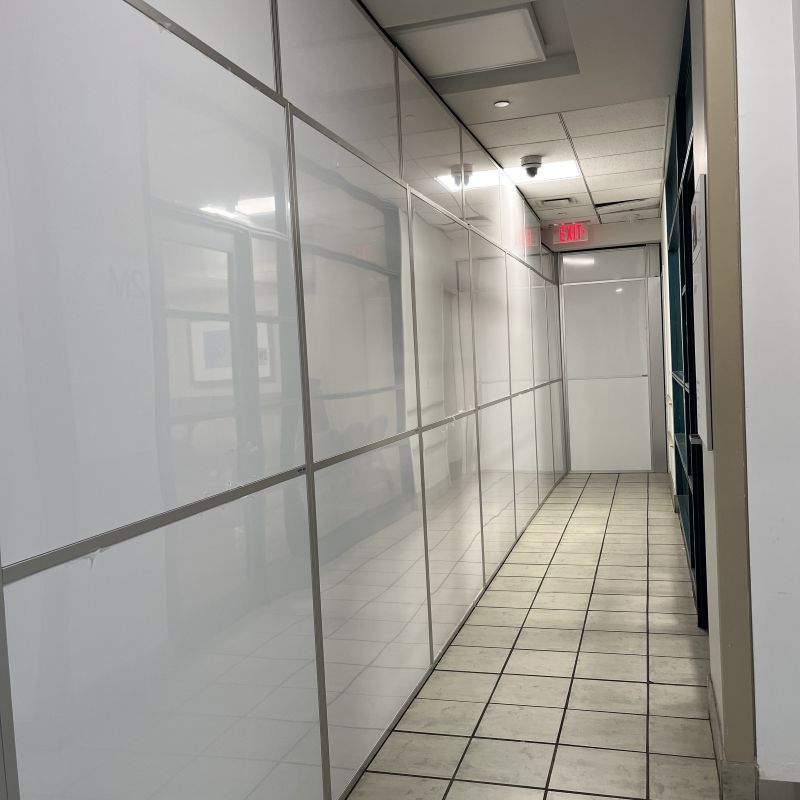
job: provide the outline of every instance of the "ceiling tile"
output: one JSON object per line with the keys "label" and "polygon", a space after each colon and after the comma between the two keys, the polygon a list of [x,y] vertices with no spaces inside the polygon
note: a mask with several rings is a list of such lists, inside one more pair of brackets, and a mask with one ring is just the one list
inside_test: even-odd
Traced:
{"label": "ceiling tile", "polygon": [[661,169],[653,169],[649,170],[642,170],[587,177],[587,185],[591,191],[598,191],[608,189],[612,189],[643,185],[651,183],[660,183],[663,177]]}
{"label": "ceiling tile", "polygon": [[573,196],[578,193],[582,194],[586,193],[586,187],[582,178],[568,178],[570,179],[545,181],[535,181],[520,184],[519,187],[525,196],[531,198],[551,198],[558,197]]}
{"label": "ceiling tile", "polygon": [[573,206],[567,209],[537,210],[537,214],[541,220],[582,220],[596,216],[594,206],[588,205],[586,206]]}
{"label": "ceiling tile", "polygon": [[654,149],[659,149],[663,147],[665,130],[665,126],[657,126],[638,130],[599,134],[593,136],[577,137],[573,139],[578,157],[582,159],[630,153]]}
{"label": "ceiling tile", "polygon": [[653,198],[661,197],[661,188],[660,184],[649,184],[643,186],[631,187],[620,189],[613,189],[591,192],[595,203],[622,202],[636,199]]}
{"label": "ceiling tile", "polygon": [[564,119],[571,136],[576,137],[667,125],[668,98],[658,98],[628,103],[564,112]]}
{"label": "ceiling tile", "polygon": [[599,217],[603,223],[625,222],[643,219],[656,219],[661,217],[661,209],[652,209],[650,210],[619,212],[608,214],[604,214]]}
{"label": "ceiling tile", "polygon": [[527,117],[482,123],[472,126],[471,130],[487,148],[498,147],[506,145],[524,145],[555,140],[562,140],[566,138],[563,128],[557,114]]}
{"label": "ceiling tile", "polygon": [[490,153],[504,168],[519,167],[521,156],[531,154],[537,154],[542,156],[544,161],[560,162],[565,161],[574,161],[575,156],[569,142],[565,140],[540,142],[534,145],[528,144],[521,144],[502,147],[490,148]]}
{"label": "ceiling tile", "polygon": [[586,177],[651,169],[663,169],[663,152],[660,148],[641,152],[635,152],[619,155],[584,159],[580,160],[581,169]]}

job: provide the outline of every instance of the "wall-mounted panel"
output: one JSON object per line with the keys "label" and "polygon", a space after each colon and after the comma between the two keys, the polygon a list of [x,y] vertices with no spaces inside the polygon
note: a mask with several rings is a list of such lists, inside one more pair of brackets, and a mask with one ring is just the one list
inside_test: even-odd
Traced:
{"label": "wall-mounted panel", "polygon": [[424,432],[423,437],[427,514],[427,535],[429,556],[434,655],[439,652],[483,587],[482,551],[477,456],[476,423],[473,415]]}
{"label": "wall-mounted panel", "polygon": [[455,118],[412,67],[401,57],[398,64],[402,127],[403,179],[415,189],[456,216],[461,216],[462,210],[460,126]]}
{"label": "wall-mounted panel", "polygon": [[73,561],[6,587],[5,596],[16,743],[22,797],[100,798],[105,797],[200,797],[291,796],[291,789],[302,787],[302,797],[322,798],[321,771],[297,758],[298,747],[313,751],[319,764],[319,732],[305,479],[298,478],[85,558]]}
{"label": "wall-mounted panel", "polygon": [[514,484],[510,401],[505,401],[480,410],[478,419],[481,457],[481,482],[483,517],[483,536],[486,580],[490,577],[502,561],[515,540]]}
{"label": "wall-mounted panel", "polygon": [[565,284],[619,279],[642,278],[646,276],[646,250],[641,247],[635,247],[562,254],[561,260],[561,282]]}
{"label": "wall-mounted panel", "polygon": [[[539,505],[536,416],[533,391],[512,398],[513,428],[516,529],[517,535],[520,535]],[[549,435],[546,430],[542,435]]]}
{"label": "wall-mounted panel", "polygon": [[509,352],[506,265],[504,252],[481,237],[470,233],[472,269],[472,282],[477,380],[477,401],[479,405],[509,396]]}
{"label": "wall-mounted panel", "polygon": [[[417,436],[327,467],[316,474],[316,490],[326,685],[328,693],[328,727],[334,796],[338,795],[359,767],[430,664],[430,651],[425,562],[419,480],[419,454],[411,445]],[[318,764],[318,750],[309,738],[292,755],[301,763]]]}
{"label": "wall-mounted panel", "polygon": [[399,175],[399,155],[396,88],[393,50],[360,9],[349,0],[278,0],[280,47],[284,92],[289,100],[365,155],[389,174]]}
{"label": "wall-mounted panel", "polygon": [[6,410],[15,417],[3,449],[2,552],[6,564],[298,465],[302,460],[297,333],[292,262],[288,242],[284,110],[126,4],[84,0],[69,4],[35,0],[17,7],[2,27],[2,131],[7,152],[11,226],[6,234],[13,290],[0,295],[1,314],[11,327],[3,360],[13,391]]}
{"label": "wall-mounted panel", "polygon": [[420,392],[423,426],[475,407],[473,343],[468,237],[467,229],[421,200],[414,198],[412,204],[412,223]]}
{"label": "wall-mounted panel", "polygon": [[299,217],[311,396],[314,457],[320,459],[376,442],[416,425],[416,398],[410,289],[410,272],[406,192],[398,185],[304,123],[296,119],[295,132]]}

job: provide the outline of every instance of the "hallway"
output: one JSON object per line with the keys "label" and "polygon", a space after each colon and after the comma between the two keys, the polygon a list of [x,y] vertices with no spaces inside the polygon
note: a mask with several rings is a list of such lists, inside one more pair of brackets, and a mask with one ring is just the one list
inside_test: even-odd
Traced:
{"label": "hallway", "polygon": [[677,515],[673,514],[668,476],[657,474],[572,474],[557,486],[515,546],[476,607],[351,794],[349,800],[442,800],[583,800],[631,798],[657,800],[711,800],[719,795],[707,706],[708,645],[705,633],[696,627],[690,578]]}

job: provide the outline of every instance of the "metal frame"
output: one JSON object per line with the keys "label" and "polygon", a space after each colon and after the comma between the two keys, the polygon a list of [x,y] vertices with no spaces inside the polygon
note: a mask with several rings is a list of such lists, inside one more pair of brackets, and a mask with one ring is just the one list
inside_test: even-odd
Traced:
{"label": "metal frame", "polygon": [[[228,71],[284,109],[290,213],[290,250],[293,260],[296,297],[305,464],[236,487],[7,565],[0,564],[0,742],[2,749],[0,800],[20,800],[5,620],[4,588],[8,585],[294,479],[305,475],[319,715],[322,782],[324,800],[332,800],[328,732],[315,472],[357,456],[414,437],[418,438],[420,487],[431,664],[422,681],[426,680],[440,656],[434,654],[429,562],[423,433],[473,415],[475,421],[476,451],[483,585],[463,619],[475,606],[502,563],[488,576],[486,566],[480,436],[480,411],[508,401],[510,418],[513,509],[516,529],[517,507],[514,449],[513,398],[530,393],[533,399],[535,435],[540,436],[535,417],[536,389],[562,381],[563,376],[511,393],[511,373],[508,260],[512,258],[549,284],[558,287],[558,271],[549,279],[522,257],[507,250],[502,243],[504,204],[499,202],[501,242],[494,239],[414,189],[404,181],[402,113],[399,79],[400,59],[427,86],[458,129],[462,164],[465,135],[469,135],[495,166],[496,162],[483,146],[381,28],[358,0],[350,0],[391,48],[393,53],[398,145],[398,175],[388,173],[341,137],[284,97],[278,5],[280,0],[270,0],[275,90],[143,0],[124,0],[128,5]],[[417,419],[414,429],[315,462],[313,448],[311,403],[299,217],[295,133],[296,120],[302,121],[402,188],[406,194],[411,291],[412,328]],[[412,219],[414,198],[419,198],[467,231],[472,319],[472,358],[474,407],[430,424],[422,425]],[[504,257],[509,368],[508,396],[478,405],[478,388],[473,250],[473,234],[497,247]],[[554,474],[554,483],[544,495],[538,494],[538,509],[562,479]],[[354,785],[391,726],[350,782]],[[562,419],[567,436],[566,389],[562,390]],[[540,221],[522,193],[517,190],[521,203]],[[457,635],[464,619],[453,627],[450,642]],[[461,184],[460,210],[464,215],[464,188]],[[565,441],[565,465],[568,469],[568,448]],[[396,717],[400,716],[411,701],[411,696]],[[550,251],[541,243],[539,252]]]}

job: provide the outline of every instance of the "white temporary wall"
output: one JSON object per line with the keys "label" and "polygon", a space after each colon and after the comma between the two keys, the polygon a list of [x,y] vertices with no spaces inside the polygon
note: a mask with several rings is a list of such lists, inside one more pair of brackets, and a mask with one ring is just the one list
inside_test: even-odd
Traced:
{"label": "white temporary wall", "polygon": [[760,0],[736,1],[736,30],[738,81],[741,239],[749,529],[754,650],[757,757],[762,779],[800,781],[800,693],[796,690],[800,655],[800,588],[797,577],[800,560],[800,540],[796,518],[797,456],[800,439],[798,344],[800,340],[800,204],[798,196],[798,62],[800,58],[800,3],[795,0],[771,0],[768,10]]}

